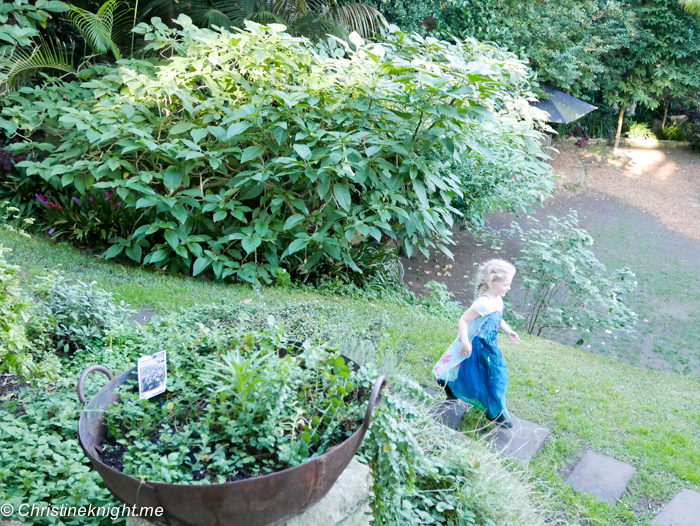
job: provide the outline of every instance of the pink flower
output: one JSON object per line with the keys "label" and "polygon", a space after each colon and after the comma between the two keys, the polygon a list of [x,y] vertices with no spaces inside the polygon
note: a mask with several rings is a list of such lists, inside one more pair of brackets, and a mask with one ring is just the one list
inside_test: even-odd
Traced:
{"label": "pink flower", "polygon": [[49,202],[43,194],[35,194],[35,197],[43,204],[52,208],[57,208],[62,210],[63,209],[60,205],[53,203]]}

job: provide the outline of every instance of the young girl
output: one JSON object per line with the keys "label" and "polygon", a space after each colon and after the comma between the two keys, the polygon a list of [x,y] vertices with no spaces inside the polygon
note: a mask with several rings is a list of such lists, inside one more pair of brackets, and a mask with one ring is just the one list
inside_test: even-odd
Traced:
{"label": "young girl", "polygon": [[497,344],[497,334],[500,328],[507,334],[511,342],[517,344],[521,342],[517,334],[502,320],[504,309],[502,297],[509,291],[511,283],[516,271],[514,265],[502,260],[494,259],[480,265],[476,280],[476,299],[469,309],[462,315],[458,323],[458,336],[432,370],[439,384],[444,387],[449,398],[458,398],[485,411],[487,418],[507,428],[512,427],[506,407],[505,398],[508,377],[506,365]]}

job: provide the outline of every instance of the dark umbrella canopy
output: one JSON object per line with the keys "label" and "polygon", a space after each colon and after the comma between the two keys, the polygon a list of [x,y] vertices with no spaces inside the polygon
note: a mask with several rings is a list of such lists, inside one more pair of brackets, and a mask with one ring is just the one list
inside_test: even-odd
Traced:
{"label": "dark umbrella canopy", "polygon": [[549,114],[548,122],[559,123],[568,123],[573,121],[598,108],[579,99],[566,94],[547,85],[541,84],[541,86],[547,94],[549,98],[533,105]]}

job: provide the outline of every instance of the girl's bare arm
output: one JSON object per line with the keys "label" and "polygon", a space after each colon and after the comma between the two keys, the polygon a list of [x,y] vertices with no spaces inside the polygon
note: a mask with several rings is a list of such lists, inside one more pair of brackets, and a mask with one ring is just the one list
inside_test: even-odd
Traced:
{"label": "girl's bare arm", "polygon": [[461,342],[465,346],[471,351],[471,346],[468,337],[468,328],[467,330],[468,323],[480,316],[480,314],[474,309],[471,307],[464,312],[464,313],[460,318],[458,324],[459,333]]}

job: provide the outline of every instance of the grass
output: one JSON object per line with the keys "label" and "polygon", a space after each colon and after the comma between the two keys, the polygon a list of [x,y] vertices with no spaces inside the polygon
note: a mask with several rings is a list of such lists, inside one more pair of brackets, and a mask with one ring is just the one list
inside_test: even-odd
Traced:
{"label": "grass", "polygon": [[[510,369],[509,408],[519,416],[549,427],[552,431],[543,448],[532,461],[527,475],[549,498],[545,505],[551,512],[553,523],[591,525],[646,525],[663,505],[684,487],[700,492],[700,380],[636,367],[546,340],[525,336],[520,346],[514,346],[505,339],[499,340]],[[91,255],[37,238],[28,239],[0,230],[0,244],[15,250],[7,259],[22,266],[25,280],[57,268],[67,277],[96,282],[106,289],[120,294],[123,300],[140,307],[153,307],[162,312],[186,305],[215,302],[223,299],[242,300],[255,295],[249,287],[221,285],[204,280],[171,276],[99,260]],[[327,297],[308,290],[294,291],[267,289],[261,292],[265,302],[312,301],[343,306],[358,325],[365,325],[384,312],[390,321],[385,344],[408,364],[411,376],[425,385],[431,385],[430,368],[455,337],[456,322],[429,316],[415,309],[383,301],[371,302],[361,299]],[[638,470],[621,500],[614,508],[584,494],[575,494],[565,483],[566,473],[588,449],[594,449],[635,466]],[[475,434],[475,412],[463,420],[463,430]],[[640,268],[637,273],[642,277],[646,271]]]}
{"label": "grass", "polygon": [[[638,281],[638,291],[627,300],[628,304],[639,316],[638,330],[633,338],[621,336],[616,340],[603,334],[592,343],[600,353],[637,365],[646,365],[684,375],[700,376],[700,348],[697,344],[696,328],[700,323],[700,282],[697,263],[698,251],[690,252],[686,238],[676,234],[662,234],[652,235],[640,228],[643,223],[638,211],[618,214],[615,222],[597,223],[588,226],[589,231],[596,241],[596,253],[608,268],[618,268],[625,265],[632,267]],[[638,257],[645,253],[650,257]]]}

